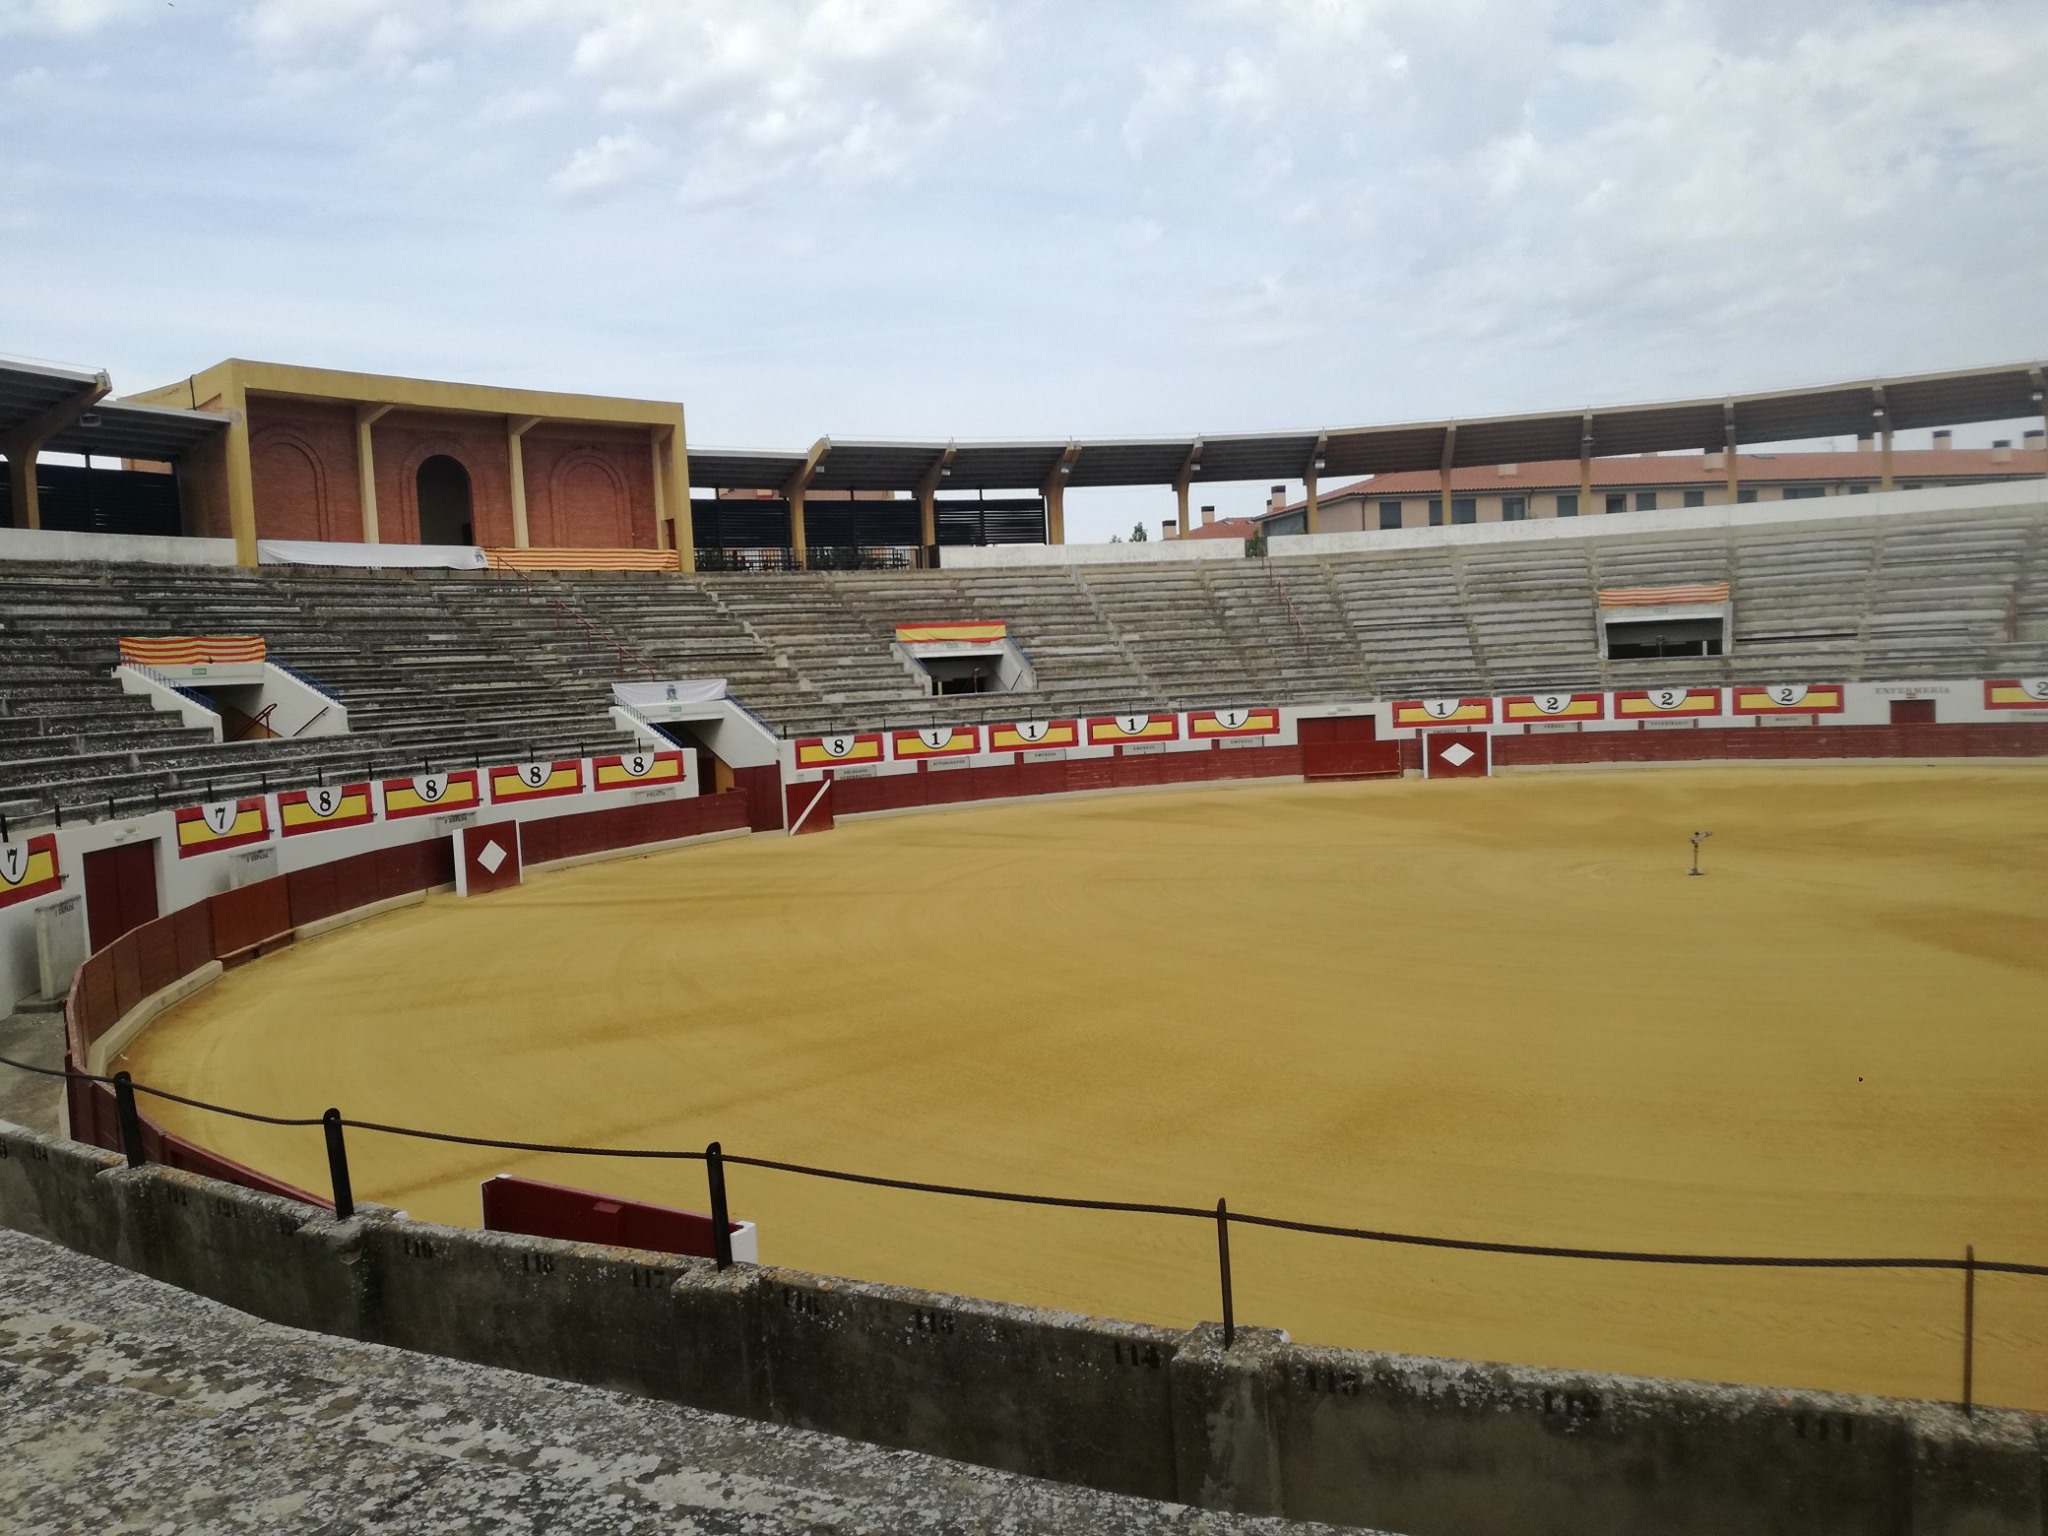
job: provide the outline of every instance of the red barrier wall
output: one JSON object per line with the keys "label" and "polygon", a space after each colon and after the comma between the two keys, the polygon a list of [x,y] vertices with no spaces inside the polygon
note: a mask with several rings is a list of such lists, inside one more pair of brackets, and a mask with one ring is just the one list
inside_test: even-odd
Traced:
{"label": "red barrier wall", "polygon": [[[482,1183],[482,1209],[484,1230],[518,1233],[705,1258],[715,1257],[714,1224],[709,1216],[657,1205],[611,1198],[592,1192],[500,1174]],[[728,1231],[738,1231],[739,1224],[728,1221]]]}
{"label": "red barrier wall", "polygon": [[1015,761],[992,766],[859,777],[838,777],[832,792],[836,817],[915,807],[1067,793],[1093,789],[1294,775],[1301,773],[1301,750],[1290,745],[1034,762]]}
{"label": "red barrier wall", "polygon": [[1921,725],[1895,725],[1731,728],[1594,732],[1497,736],[1492,740],[1495,767],[1586,764],[1606,762],[1729,761],[1771,761],[1867,758],[2048,757],[2048,727],[1987,724]]}
{"label": "red barrier wall", "polygon": [[294,926],[289,902],[288,877],[279,876],[210,897],[212,916],[215,958],[226,962],[260,946],[288,939]]}

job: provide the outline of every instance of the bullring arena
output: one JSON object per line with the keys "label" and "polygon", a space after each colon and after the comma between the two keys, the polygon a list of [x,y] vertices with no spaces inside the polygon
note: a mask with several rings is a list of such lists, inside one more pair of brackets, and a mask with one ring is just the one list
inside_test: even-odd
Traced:
{"label": "bullring arena", "polygon": [[[2025,1253],[2048,1222],[2036,1088],[2048,1071],[2048,776],[2027,768],[1803,768],[1258,788],[1009,807],[861,823],[827,839],[746,840],[549,875],[486,906],[436,898],[239,969],[156,1024],[122,1061],[140,1079],[201,1099],[503,1137],[665,1148],[714,1132],[731,1151],[946,1183],[1245,1209],[1348,1225],[1602,1248],[1857,1253]],[[1238,1315],[1319,1344],[1915,1397],[1943,1396],[1955,1379],[1955,1287],[1947,1277],[1691,1271],[1381,1249],[1299,1234],[1246,1233],[1235,1255]],[[1216,1309],[1211,1234],[1137,1216],[1037,1211],[736,1172],[733,1195],[781,1265],[1187,1327]],[[478,1183],[499,1171],[589,1183],[575,1162],[373,1138],[357,1154],[357,1195],[459,1226],[475,1221]],[[1983,1290],[1979,1390],[1987,1401],[2048,1408],[2048,1288],[2017,1276]],[[327,1176],[320,1138],[164,1107],[165,1127],[310,1190]],[[673,1168],[626,1163],[597,1176],[608,1191],[661,1204],[694,1199]],[[1711,826],[1710,878],[1687,878],[1685,828]]]}
{"label": "bullring arena", "polygon": [[[510,1372],[576,1386],[577,1429],[525,1409],[460,1452],[519,1472],[629,1440],[660,1465],[689,1409],[721,1512],[757,1453],[930,1488],[1015,1474],[1063,1531],[1275,1516],[1431,1535],[2043,1531],[2048,1361],[2048,798],[2048,488],[2037,364],[1607,411],[1148,442],[818,443],[803,453],[691,448],[677,406],[233,362],[119,401],[101,376],[6,365],[10,468],[46,446],[125,464],[11,478],[0,572],[0,979],[20,1008],[1,1058],[0,1247],[0,1363],[79,1393],[133,1376],[189,1414],[221,1387],[145,1373],[216,1351],[293,1422],[356,1413],[320,1383],[375,1378],[428,1418],[526,1398]],[[1067,545],[1068,491],[1153,485],[1178,497],[1157,544]],[[1189,518],[1203,479],[1301,480],[1247,539]],[[2028,435],[1980,454],[1951,446],[1948,423],[2017,423]],[[134,1409],[125,1398],[57,1415],[63,1435]],[[1831,436],[1858,446],[1822,453],[1756,451]],[[876,1463],[851,1441],[944,1461]],[[1446,499],[1393,494],[1427,469]],[[422,1441],[385,1423],[358,1447]]]}

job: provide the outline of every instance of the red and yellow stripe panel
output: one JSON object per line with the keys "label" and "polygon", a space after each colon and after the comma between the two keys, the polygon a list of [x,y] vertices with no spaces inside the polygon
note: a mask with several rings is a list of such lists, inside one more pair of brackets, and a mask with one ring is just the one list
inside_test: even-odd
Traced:
{"label": "red and yellow stripe panel", "polygon": [[1603,589],[1598,593],[1601,608],[1615,608],[1725,603],[1730,597],[1730,583],[1703,583],[1655,587],[1620,589]]}
{"label": "red and yellow stripe panel", "polygon": [[260,663],[266,659],[267,647],[264,638],[255,636],[120,637],[118,644],[122,662],[159,667]]}
{"label": "red and yellow stripe panel", "polygon": [[896,761],[907,761],[973,755],[981,751],[980,730],[973,726],[943,726],[912,730],[898,730],[892,734],[891,755]]}
{"label": "red and yellow stripe panel", "polygon": [[1488,697],[1460,697],[1395,701],[1393,708],[1393,725],[1397,728],[1424,728],[1449,725],[1467,726],[1492,723],[1493,717],[1493,700]]}
{"label": "red and yellow stripe panel", "polygon": [[1739,685],[1732,690],[1733,713],[1739,716],[1830,714],[1841,713],[1844,707],[1844,690],[1840,684],[1789,684]]}
{"label": "red and yellow stripe panel", "polygon": [[1717,716],[1722,710],[1722,691],[1717,688],[1696,688],[1668,687],[1619,692],[1614,695],[1615,718],[1627,719]]}
{"label": "red and yellow stripe panel", "polygon": [[490,797],[494,804],[516,801],[527,801],[581,793],[584,785],[581,759],[565,759],[548,762],[530,762],[497,766],[488,770]]}
{"label": "red and yellow stripe panel", "polygon": [[800,769],[825,769],[881,762],[884,757],[884,738],[879,732],[867,733],[848,732],[800,739],[795,742],[796,766]]}
{"label": "red and yellow stripe panel", "polygon": [[57,842],[54,833],[32,836],[24,842],[0,844],[0,908],[61,890],[62,880]]}
{"label": "red and yellow stripe panel", "polygon": [[1013,752],[1070,748],[1080,745],[1079,723],[1071,719],[1006,722],[992,725],[989,730],[989,751],[994,752]]}
{"label": "red and yellow stripe panel", "polygon": [[1605,696],[1597,691],[1584,693],[1556,691],[1507,696],[1503,699],[1501,717],[1504,723],[1540,723],[1550,721],[1578,721],[1604,719],[1606,715]]}
{"label": "red and yellow stripe panel", "polygon": [[1087,721],[1088,743],[1093,746],[1118,745],[1177,740],[1181,737],[1178,714],[1164,713],[1092,717]]}
{"label": "red and yellow stripe panel", "polygon": [[595,758],[592,763],[594,788],[601,791],[655,785],[681,783],[686,776],[682,752],[661,751],[632,753]]}
{"label": "red and yellow stripe panel", "polygon": [[283,836],[289,837],[369,824],[375,817],[369,782],[365,781],[279,793],[278,800],[280,829]]}
{"label": "red and yellow stripe panel", "polygon": [[895,627],[896,640],[903,644],[966,643],[992,643],[1004,640],[1008,634],[1006,621],[957,621],[951,622],[899,625]]}
{"label": "red and yellow stripe panel", "polygon": [[2021,679],[2019,678],[1989,680],[1985,683],[1984,702],[1986,707],[1992,709],[2048,709],[2048,678]]}
{"label": "red and yellow stripe panel", "polygon": [[1193,711],[1188,714],[1188,733],[1191,739],[1204,739],[1258,737],[1277,733],[1280,727],[1279,712],[1274,707],[1237,709]]}
{"label": "red and yellow stripe panel", "polygon": [[388,820],[462,811],[477,808],[481,799],[478,774],[474,769],[455,772],[386,779],[382,785],[384,813]]}
{"label": "red and yellow stripe panel", "polygon": [[258,796],[177,809],[175,815],[176,839],[180,858],[213,853],[268,840],[271,830],[264,796]]}
{"label": "red and yellow stripe panel", "polygon": [[679,552],[668,550],[582,548],[491,548],[484,551],[488,568],[528,571],[583,570],[680,571]]}

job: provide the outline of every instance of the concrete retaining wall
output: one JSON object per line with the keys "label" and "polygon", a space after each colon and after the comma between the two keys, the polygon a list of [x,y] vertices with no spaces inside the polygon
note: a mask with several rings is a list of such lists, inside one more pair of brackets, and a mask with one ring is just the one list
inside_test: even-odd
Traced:
{"label": "concrete retaining wall", "polygon": [[1279,1332],[1244,1328],[1227,1352],[1214,1324],[1187,1333],[767,1268],[719,1272],[706,1261],[416,1223],[374,1206],[339,1224],[327,1212],[169,1168],[127,1169],[116,1156],[0,1124],[0,1220],[275,1321],[1104,1488],[1220,1509],[1377,1526],[1418,1536],[1592,1536],[1653,1531],[1683,1536],[2043,1536],[2044,1416],[1883,1399],[1661,1381],[1294,1346]]}

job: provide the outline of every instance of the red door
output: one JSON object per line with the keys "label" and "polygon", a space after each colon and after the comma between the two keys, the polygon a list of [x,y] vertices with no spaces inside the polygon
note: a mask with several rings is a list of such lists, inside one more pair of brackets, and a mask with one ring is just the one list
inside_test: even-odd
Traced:
{"label": "red door", "polygon": [[123,844],[83,855],[83,864],[90,948],[97,953],[134,928],[154,920],[159,915],[156,876],[156,839]]}
{"label": "red door", "polygon": [[785,823],[780,768],[775,764],[754,767],[734,768],[732,774],[735,787],[746,794],[750,830],[757,832],[781,830]]}
{"label": "red door", "polygon": [[834,828],[834,780],[829,774],[820,781],[791,783],[785,787],[787,823],[791,835],[828,831]]}
{"label": "red door", "polygon": [[1486,732],[1431,730],[1423,733],[1425,776],[1432,779],[1488,776],[1490,769],[1490,735]]}
{"label": "red door", "polygon": [[1309,780],[1396,776],[1402,773],[1398,742],[1377,740],[1375,715],[1341,717],[1303,718],[1298,723],[1304,777]]}

